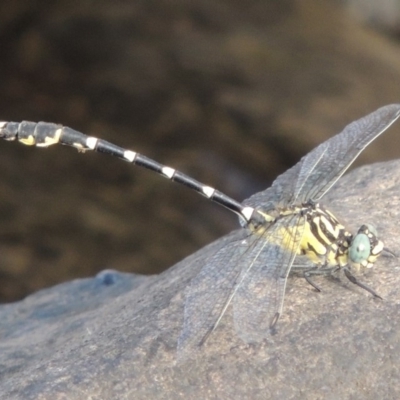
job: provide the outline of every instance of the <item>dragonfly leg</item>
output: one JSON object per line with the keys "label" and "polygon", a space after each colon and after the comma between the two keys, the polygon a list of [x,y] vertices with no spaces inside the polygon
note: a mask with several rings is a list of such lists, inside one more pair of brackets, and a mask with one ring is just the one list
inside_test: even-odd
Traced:
{"label": "dragonfly leg", "polygon": [[321,275],[321,271],[319,269],[318,271],[318,266],[315,266],[303,272],[303,275],[307,282],[319,292],[321,292],[321,289],[311,280],[310,276],[315,275]]}
{"label": "dragonfly leg", "polygon": [[278,311],[274,316],[271,322],[270,327],[271,330],[275,330],[274,329],[279,319],[281,314]]}
{"label": "dragonfly leg", "polygon": [[319,292],[323,291],[312,281],[310,277],[313,275],[331,275],[336,272],[339,268],[335,266],[336,267],[326,266],[328,265],[319,266],[321,265],[317,265],[308,269],[303,272],[303,275],[307,282],[312,286]]}
{"label": "dragonfly leg", "polygon": [[373,296],[382,300],[383,300],[381,296],[378,295],[375,291],[364,284],[358,281],[357,279],[350,271],[347,267],[344,267],[343,269],[346,277],[354,284],[355,284],[372,294]]}
{"label": "dragonfly leg", "polygon": [[381,253],[385,256],[388,256],[394,258],[398,258],[398,256],[393,252],[389,249],[387,248],[383,248],[383,253]]}

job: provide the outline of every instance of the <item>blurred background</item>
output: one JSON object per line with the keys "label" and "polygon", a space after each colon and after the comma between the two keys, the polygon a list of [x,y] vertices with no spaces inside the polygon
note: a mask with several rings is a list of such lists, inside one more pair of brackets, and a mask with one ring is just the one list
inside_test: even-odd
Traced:
{"label": "blurred background", "polygon": [[[348,123],[383,105],[400,101],[400,0],[280,0],[122,0],[38,1],[8,0],[0,3],[0,119],[17,121],[26,120],[56,122],[134,150],[179,169],[239,200],[268,187],[275,178],[316,145],[337,133]],[[41,288],[76,278],[91,276],[106,268],[147,274],[159,272],[239,225],[234,215],[190,191],[152,173],[110,157],[93,153],[80,154],[73,149],[60,146],[41,149],[0,141],[0,302],[18,300]],[[366,150],[358,164],[400,157],[399,126],[395,127]]]}

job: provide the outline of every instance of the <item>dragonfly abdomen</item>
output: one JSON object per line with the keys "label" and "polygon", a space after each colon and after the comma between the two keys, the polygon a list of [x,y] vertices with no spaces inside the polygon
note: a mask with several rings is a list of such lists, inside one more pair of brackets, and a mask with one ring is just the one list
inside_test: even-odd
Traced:
{"label": "dragonfly abdomen", "polygon": [[11,122],[5,121],[0,123],[0,138],[10,141],[16,140],[25,145],[35,146],[44,148],[56,144],[60,144],[76,148],[79,152],[93,151],[110,155],[157,173],[170,180],[186,186],[237,214],[243,219],[245,225],[252,223],[259,224],[263,222],[266,216],[254,215],[254,208],[250,207],[244,206],[239,202],[219,191],[194,179],[183,173],[149,158],[134,151],[126,149],[105,140],[91,136],[86,135],[69,127],[53,123],[24,121],[20,122]]}

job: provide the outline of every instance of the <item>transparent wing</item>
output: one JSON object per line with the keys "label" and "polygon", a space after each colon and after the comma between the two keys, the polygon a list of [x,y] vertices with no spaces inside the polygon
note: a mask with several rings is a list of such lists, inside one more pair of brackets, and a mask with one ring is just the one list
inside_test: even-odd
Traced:
{"label": "transparent wing", "polygon": [[[181,360],[198,349],[208,336],[216,327],[233,299],[235,326],[240,336],[248,342],[261,340],[268,335],[270,326],[273,318],[278,312],[280,316],[282,309],[286,280],[303,234],[304,219],[296,215],[278,221],[271,230],[262,235],[250,234],[246,230],[236,231],[227,244],[208,259],[206,264],[199,273],[191,282],[187,289],[184,316],[184,326],[178,342],[178,356]],[[287,229],[290,225],[291,232],[297,232],[291,235]],[[286,250],[278,244],[285,243]]]}
{"label": "transparent wing", "polygon": [[294,260],[292,266],[291,271],[299,271],[307,269],[309,269],[316,266],[318,264],[314,264],[306,255],[297,255]]}
{"label": "transparent wing", "polygon": [[196,351],[201,343],[216,326],[219,320],[224,314],[230,296],[235,286],[240,275],[243,264],[248,264],[254,256],[254,246],[260,237],[250,234],[248,230],[243,229],[232,233],[225,246],[211,256],[201,270],[192,280],[186,291],[183,329],[178,341],[178,355],[181,359],[186,357],[186,354]]}
{"label": "transparent wing", "polygon": [[346,126],[342,132],[323,143],[305,156],[293,167],[278,177],[273,183],[271,187],[250,197],[244,204],[254,207],[260,206],[270,210],[273,204],[288,205],[304,202],[310,199],[317,201],[327,192],[344,173],[362,151],[375,139],[394,123],[400,117],[400,104],[393,104],[381,108],[370,114]]}
{"label": "transparent wing", "polygon": [[[267,337],[270,333],[270,329],[276,322],[282,312],[286,282],[304,232],[305,219],[297,215],[279,220],[274,227],[272,234],[259,240],[256,247],[258,252],[257,257],[250,261],[250,265],[243,265],[242,274],[238,283],[235,297],[233,299],[233,308],[235,328],[239,336],[246,342],[259,342]],[[284,247],[278,244],[285,243]],[[286,229],[290,227],[290,232]]]}

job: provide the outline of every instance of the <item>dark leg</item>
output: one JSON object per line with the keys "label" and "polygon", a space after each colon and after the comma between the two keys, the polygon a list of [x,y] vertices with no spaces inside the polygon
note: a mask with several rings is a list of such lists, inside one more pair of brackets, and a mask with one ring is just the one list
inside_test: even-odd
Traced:
{"label": "dark leg", "polygon": [[372,294],[373,296],[382,300],[383,300],[381,296],[380,296],[373,290],[367,286],[357,280],[356,278],[350,271],[347,267],[344,267],[343,269],[346,277],[354,284],[355,284]]}
{"label": "dark leg", "polygon": [[317,292],[321,292],[322,291],[318,286],[318,285],[311,280],[311,275],[325,275],[327,274],[327,270],[322,269],[318,269],[318,266],[305,270],[303,275],[305,279]]}
{"label": "dark leg", "polygon": [[307,282],[314,288],[319,292],[321,292],[321,289],[310,279],[311,275],[330,275],[338,269],[336,268],[318,268],[318,266],[317,266],[304,271],[304,277]]}
{"label": "dark leg", "polygon": [[389,249],[388,248],[384,248],[382,254],[382,255],[386,256],[390,256],[394,258],[398,258],[398,256]]}
{"label": "dark leg", "polygon": [[321,289],[311,280],[310,276],[313,275],[319,275],[321,274],[319,270],[317,268],[319,267],[313,267],[303,272],[303,275],[307,282],[319,292],[321,292]]}

